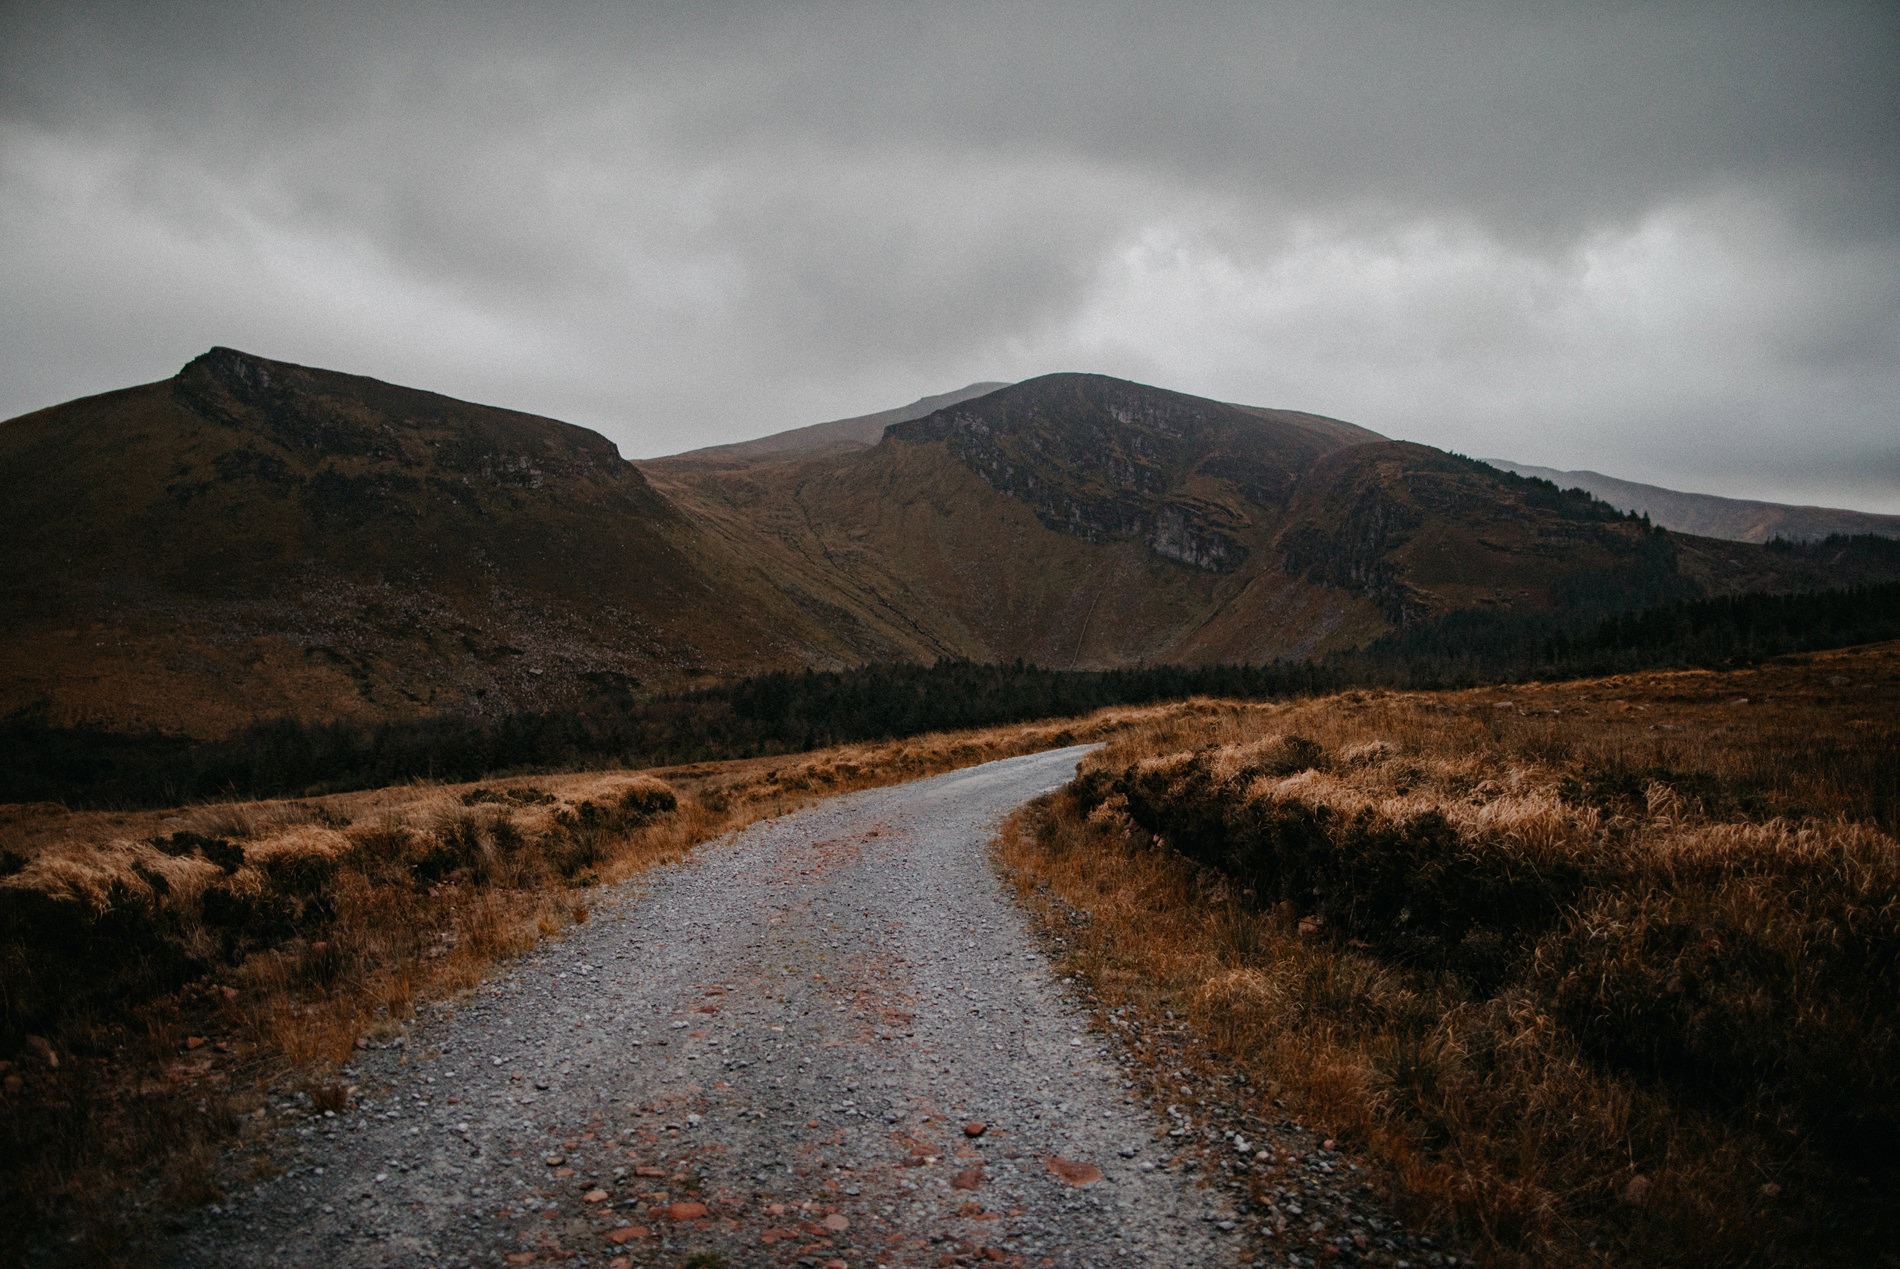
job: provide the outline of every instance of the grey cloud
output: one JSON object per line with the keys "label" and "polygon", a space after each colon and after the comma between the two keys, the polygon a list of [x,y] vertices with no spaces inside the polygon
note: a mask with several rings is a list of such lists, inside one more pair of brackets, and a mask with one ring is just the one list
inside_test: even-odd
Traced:
{"label": "grey cloud", "polygon": [[[1855,454],[1892,427],[1892,356],[1900,341],[1900,12],[1887,5],[1420,5],[1399,3],[1271,5],[812,5],[314,6],[13,4],[0,14],[0,268],[24,302],[0,319],[0,415],[169,370],[212,341],[398,379],[598,425],[632,453],[655,453],[871,409],[971,380],[1070,367],[1136,374],[1174,387],[1345,414],[1390,432],[1570,467],[1667,463],[1676,483],[1731,477],[1701,437],[1725,427],[1759,480],[1796,482],[1817,468],[1772,429],[1784,408],[1815,401],[1807,438]],[[1633,252],[1670,216],[1686,217],[1714,264],[1618,257],[1618,291],[1594,289],[1593,243]],[[1534,410],[1540,452],[1510,447]],[[1726,207],[1765,208],[1761,233]],[[1153,241],[1180,244],[1171,275]]]}

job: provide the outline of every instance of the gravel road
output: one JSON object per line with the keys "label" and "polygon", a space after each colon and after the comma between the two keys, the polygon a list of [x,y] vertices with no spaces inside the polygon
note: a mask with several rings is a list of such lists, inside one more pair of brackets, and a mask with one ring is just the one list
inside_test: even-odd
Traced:
{"label": "gravel road", "polygon": [[196,1218],[169,1243],[171,1262],[195,1265],[309,1264],[331,1266],[571,1263],[677,1266],[704,1250],[732,1265],[1221,1265],[1261,1250],[1234,1227],[1226,1196],[1169,1164],[1158,1120],[1055,973],[991,865],[986,845],[1009,810],[1071,778],[1083,747],[990,763],[925,781],[838,798],[701,847],[691,858],[604,893],[591,919],[418,1020],[401,1039],[363,1054],[345,1075],[362,1090],[353,1108],[286,1127],[272,1153],[286,1171]]}

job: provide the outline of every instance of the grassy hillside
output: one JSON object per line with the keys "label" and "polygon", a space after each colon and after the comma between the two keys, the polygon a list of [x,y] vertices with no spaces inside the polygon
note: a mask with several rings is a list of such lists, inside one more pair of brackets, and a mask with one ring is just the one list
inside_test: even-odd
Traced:
{"label": "grassy hillside", "polygon": [[693,472],[662,461],[645,467],[659,485],[691,512],[771,545],[788,575],[825,579],[909,624],[926,655],[1097,668],[1171,662],[1257,661],[1318,651],[1372,636],[1384,628],[1374,608],[1349,596],[1302,584],[1282,573],[1268,548],[1285,496],[1317,455],[1373,435],[1334,420],[1236,407],[1094,376],[1062,375],[1029,381],[888,429],[884,443],[864,453],[722,473]]}
{"label": "grassy hillside", "polygon": [[920,417],[1007,386],[1003,382],[984,381],[950,392],[924,397],[908,405],[869,414],[804,426],[747,441],[707,447],[663,459],[669,466],[724,470],[739,469],[757,462],[802,458],[856,451],[877,444],[888,426]]}

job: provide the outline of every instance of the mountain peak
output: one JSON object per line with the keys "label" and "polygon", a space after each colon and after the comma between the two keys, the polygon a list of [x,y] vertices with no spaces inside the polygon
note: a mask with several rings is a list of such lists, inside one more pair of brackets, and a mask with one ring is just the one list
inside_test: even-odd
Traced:
{"label": "mountain peak", "polygon": [[1312,416],[1282,416],[1098,374],[1063,372],[1044,375],[888,428],[885,436],[899,443],[941,443],[999,492],[1028,504],[1047,527],[1095,542],[1138,537],[1165,558],[1210,572],[1227,572],[1241,565],[1258,515],[1284,507],[1299,476],[1329,451],[1359,439],[1349,425],[1311,426]]}

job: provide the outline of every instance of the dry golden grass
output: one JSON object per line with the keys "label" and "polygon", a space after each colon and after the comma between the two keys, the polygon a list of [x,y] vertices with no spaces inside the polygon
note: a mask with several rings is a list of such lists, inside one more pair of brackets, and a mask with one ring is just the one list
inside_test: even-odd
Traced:
{"label": "dry golden grass", "polygon": [[76,1231],[75,1263],[133,1259],[150,1206],[189,1206],[215,1198],[212,1167],[220,1149],[256,1131],[257,1090],[272,1081],[299,1080],[318,1104],[338,1108],[348,1093],[327,1073],[362,1039],[392,1035],[420,1003],[472,986],[498,961],[587,916],[596,887],[623,880],[712,838],[827,796],[920,777],[1020,753],[1098,739],[1199,705],[1109,710],[1081,719],[849,746],[799,756],[659,769],[534,776],[447,787],[422,783],[314,799],[203,806],[139,813],[70,813],[48,806],[0,807],[0,844],[18,868],[0,884],[0,975],[7,1047],[0,1111],[0,1254],[11,1256],[51,1227]]}
{"label": "dry golden grass", "polygon": [[1679,673],[1454,693],[1368,693],[1155,718],[1111,741],[1070,789],[1017,816],[999,848],[1019,887],[1062,931],[1105,1006],[1181,1015],[1210,1049],[1243,1066],[1252,1082],[1381,1163],[1396,1200],[1416,1218],[1500,1264],[1875,1264],[1896,1245],[1894,1125],[1900,1124],[1900,848],[1893,837],[1900,744],[1900,647],[1884,645],[1735,673]]}

